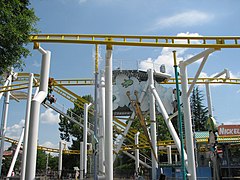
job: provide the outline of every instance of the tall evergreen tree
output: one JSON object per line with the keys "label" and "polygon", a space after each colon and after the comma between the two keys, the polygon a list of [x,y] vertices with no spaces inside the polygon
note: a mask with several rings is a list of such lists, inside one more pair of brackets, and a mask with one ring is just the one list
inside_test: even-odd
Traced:
{"label": "tall evergreen tree", "polygon": [[205,107],[203,103],[204,99],[204,95],[203,95],[201,90],[197,87],[195,88],[194,88],[191,96],[190,101],[192,116],[192,120],[195,131],[202,131],[207,130],[205,126],[208,118],[208,111],[207,107]]}

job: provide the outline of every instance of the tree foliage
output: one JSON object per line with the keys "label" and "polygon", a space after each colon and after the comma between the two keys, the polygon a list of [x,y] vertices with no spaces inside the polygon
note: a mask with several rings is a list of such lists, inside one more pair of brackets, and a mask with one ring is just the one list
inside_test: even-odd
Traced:
{"label": "tree foliage", "polygon": [[195,89],[194,87],[190,100],[190,102],[192,114],[192,121],[195,128],[195,131],[203,131],[207,130],[205,126],[208,118],[208,109],[203,104],[204,99],[204,95],[202,94],[202,90],[201,92],[197,86]]}
{"label": "tree foliage", "polygon": [[38,32],[35,27],[35,24],[38,19],[35,15],[33,9],[28,7],[30,5],[29,0],[1,0],[0,3],[0,65],[1,63],[0,70],[0,76],[4,72],[10,67],[18,68],[21,69],[24,64],[22,58],[26,58],[31,52],[25,47],[29,40],[29,35],[34,32]]}
{"label": "tree foliage", "polygon": [[[83,141],[83,128],[73,122],[72,122],[67,118],[63,116],[60,116],[59,128],[60,132],[60,138],[68,142],[72,141],[72,145],[68,148],[74,150],[79,150],[80,146],[80,142]],[[63,169],[66,170],[73,170],[73,167],[78,166],[79,168],[79,162],[80,160],[79,155],[68,155],[64,154],[63,157]],[[75,104],[74,103],[74,108],[72,108],[68,109],[67,114],[67,115],[71,117],[73,113],[83,118],[84,114],[84,110]],[[93,102],[93,99],[91,95],[87,95],[85,96],[81,97],[89,102]],[[93,116],[92,118],[89,114],[89,122],[93,122]],[[79,121],[81,119],[76,118],[74,119]]]}

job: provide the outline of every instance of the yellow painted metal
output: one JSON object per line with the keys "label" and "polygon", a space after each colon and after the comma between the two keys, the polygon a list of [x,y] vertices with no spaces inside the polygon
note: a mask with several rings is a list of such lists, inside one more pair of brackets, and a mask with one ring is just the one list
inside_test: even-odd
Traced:
{"label": "yellow painted metal", "polygon": [[[51,148],[42,146],[37,146],[38,150],[39,150],[55,153],[59,153],[59,149],[55,148]],[[78,150],[70,150],[64,149],[63,152],[65,154],[80,154],[80,151]],[[13,144],[17,144],[18,142],[18,140],[15,140],[11,138],[7,137],[5,137],[5,141]],[[88,154],[92,154],[92,150],[88,150]],[[0,138],[1,140],[1,136]]]}
{"label": "yellow painted metal", "polygon": [[[57,93],[65,98],[70,101],[77,105],[79,107],[83,109],[84,109],[84,104],[86,103],[90,103],[81,97],[77,95],[65,87],[63,86],[53,86],[53,88],[54,92],[58,92]],[[89,110],[89,114],[93,115],[94,113],[93,109],[91,107]],[[55,81],[54,83],[56,83]]]}
{"label": "yellow painted metal", "polygon": [[96,35],[90,34],[36,34],[29,37],[30,41],[39,43],[43,42],[48,43],[66,43],[89,44],[103,44],[108,46],[106,47],[110,47],[114,45],[123,46],[135,46],[158,47],[172,47],[193,48],[214,48],[218,49],[223,48],[240,48],[240,36],[211,36],[201,37],[179,36],[146,36],[140,35],[142,36],[132,35],[102,35],[94,34]]}
{"label": "yellow painted metal", "polygon": [[[230,79],[224,78],[198,78],[196,84],[207,84],[205,83],[214,84],[240,84],[240,78],[228,78]],[[169,80],[159,83],[161,84],[176,84],[175,78],[171,78]],[[188,78],[188,84],[191,84],[192,83],[194,78]],[[179,79],[179,83],[181,84],[181,79]]]}

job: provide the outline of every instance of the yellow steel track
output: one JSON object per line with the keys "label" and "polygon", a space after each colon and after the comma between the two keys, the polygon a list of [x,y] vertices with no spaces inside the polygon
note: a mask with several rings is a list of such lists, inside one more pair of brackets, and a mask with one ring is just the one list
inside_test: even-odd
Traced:
{"label": "yellow steel track", "polygon": [[201,37],[179,36],[146,36],[140,35],[142,36],[132,35],[109,35],[73,34],[38,34],[36,35],[32,35],[29,37],[31,42],[39,43],[43,42],[48,43],[66,43],[87,44],[91,44],[98,45],[96,44],[109,45],[128,46],[163,47],[171,47],[192,48],[214,48],[218,49],[223,48],[240,48],[240,36],[213,36]]}

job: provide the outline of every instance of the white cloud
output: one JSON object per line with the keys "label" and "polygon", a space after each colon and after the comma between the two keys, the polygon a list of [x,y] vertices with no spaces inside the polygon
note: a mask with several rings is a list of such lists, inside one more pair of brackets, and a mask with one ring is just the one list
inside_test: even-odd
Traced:
{"label": "white cloud", "polygon": [[203,12],[195,10],[190,10],[192,11],[189,11],[173,15],[174,16],[166,17],[158,19],[155,25],[154,29],[160,29],[168,27],[189,27],[198,25],[203,24],[210,21],[214,19],[214,15],[210,13]]}
{"label": "white cloud", "polygon": [[40,121],[44,124],[55,124],[59,123],[60,119],[59,121],[59,115],[57,114],[52,113],[55,112],[51,109],[47,109],[44,113],[41,113],[40,117]]}
{"label": "white cloud", "polygon": [[9,127],[7,127],[6,132],[6,136],[13,139],[18,140],[21,134],[22,130],[24,126],[25,120],[22,119],[18,124],[15,124]]}
{"label": "white cloud", "polygon": [[47,141],[42,144],[40,145],[48,148],[53,148],[57,149],[60,147],[58,146],[60,145],[56,144],[51,143],[53,142]]}
{"label": "white cloud", "polygon": [[87,2],[87,0],[78,0],[79,4],[81,4]]}
{"label": "white cloud", "polygon": [[221,121],[220,124],[222,123],[226,125],[235,125],[233,124],[239,125],[240,119],[238,118],[236,119],[230,119]]}
{"label": "white cloud", "polygon": [[33,65],[35,67],[40,67],[41,65],[41,63],[36,60],[34,60]]}
{"label": "white cloud", "polygon": [[[141,69],[146,70],[150,68],[153,68],[157,71],[159,71],[160,66],[163,64],[165,64],[166,70],[166,72],[173,75],[174,71],[173,64],[174,66],[173,59],[173,55],[172,51],[175,50],[177,51],[177,60],[178,62],[182,60],[187,59],[193,56],[192,54],[186,54],[186,50],[187,52],[188,48],[176,48],[164,47],[161,52],[159,56],[155,59],[150,58],[150,56],[148,59],[141,61],[140,60],[139,67]],[[180,33],[176,35],[179,36],[196,36],[194,37],[201,36],[197,33],[192,33],[186,32],[188,33]],[[178,40],[175,42],[183,44],[186,43],[185,40]],[[193,41],[191,42],[196,44],[201,43],[197,40]]]}

